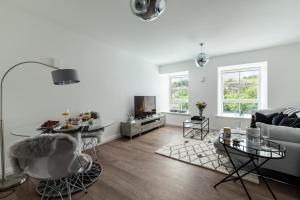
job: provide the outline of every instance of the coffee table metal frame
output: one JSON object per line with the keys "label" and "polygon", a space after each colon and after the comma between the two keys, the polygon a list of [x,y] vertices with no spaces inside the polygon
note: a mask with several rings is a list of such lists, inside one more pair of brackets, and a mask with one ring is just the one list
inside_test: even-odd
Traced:
{"label": "coffee table metal frame", "polygon": [[[200,139],[197,140],[203,140],[209,132],[209,118],[206,117],[201,120],[185,120],[183,123],[183,137],[187,137],[192,134],[191,138],[196,139],[195,134],[198,136],[200,136]],[[188,129],[187,131],[185,130]]]}
{"label": "coffee table metal frame", "polygon": [[[236,182],[238,180],[241,182],[242,186],[248,197],[248,199],[252,199],[246,187],[242,178],[250,173],[256,171],[258,176],[262,179],[272,196],[275,200],[277,199],[275,195],[270,186],[263,175],[260,174],[259,168],[263,166],[267,162],[271,159],[281,159],[285,157],[285,151],[286,151],[285,147],[277,143],[268,140],[264,140],[264,141],[268,147],[274,147],[270,150],[266,149],[261,149],[253,148],[250,146],[244,145],[246,146],[237,145],[230,141],[226,142],[226,139],[223,139],[223,134],[220,134],[219,141],[223,146],[228,157],[234,169],[230,174],[214,185],[214,189],[215,188],[222,183],[230,181]],[[249,160],[240,166],[238,168],[233,162],[231,154],[227,148],[236,150],[243,153],[248,156]],[[253,168],[249,170],[245,173],[241,175],[239,171],[244,168],[251,163],[253,164]],[[259,164],[254,163],[259,158],[264,158],[265,160]],[[236,173],[237,177],[232,176]],[[261,145],[262,140],[260,140]]]}

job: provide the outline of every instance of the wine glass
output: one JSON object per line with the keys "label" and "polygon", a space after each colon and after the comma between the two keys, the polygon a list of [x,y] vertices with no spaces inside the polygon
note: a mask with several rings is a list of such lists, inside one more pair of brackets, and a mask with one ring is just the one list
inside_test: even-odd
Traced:
{"label": "wine glass", "polygon": [[67,122],[67,118],[70,114],[70,113],[69,109],[68,109],[61,114],[64,116],[65,120],[66,124]]}
{"label": "wine glass", "polygon": [[261,135],[264,139],[264,144],[263,148],[267,149],[268,148],[267,145],[267,140],[266,139],[270,137],[269,132],[269,126],[267,125],[263,125],[263,130],[261,131]]}
{"label": "wine glass", "polygon": [[240,119],[237,124],[236,131],[239,135],[240,134],[242,133],[242,122]]}

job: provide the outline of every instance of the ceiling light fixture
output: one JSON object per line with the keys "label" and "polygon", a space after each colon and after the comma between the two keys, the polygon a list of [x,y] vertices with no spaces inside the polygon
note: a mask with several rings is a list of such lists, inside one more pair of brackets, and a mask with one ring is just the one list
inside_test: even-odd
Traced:
{"label": "ceiling light fixture", "polygon": [[202,50],[204,43],[200,43],[201,49],[201,53],[198,54],[195,60],[195,62],[197,67],[203,67],[209,62],[209,58],[208,54],[204,53],[203,52]]}
{"label": "ceiling light fixture", "polygon": [[131,0],[131,9],[133,13],[134,14],[141,19],[145,21],[152,21],[154,20],[163,13],[166,8],[166,0]]}

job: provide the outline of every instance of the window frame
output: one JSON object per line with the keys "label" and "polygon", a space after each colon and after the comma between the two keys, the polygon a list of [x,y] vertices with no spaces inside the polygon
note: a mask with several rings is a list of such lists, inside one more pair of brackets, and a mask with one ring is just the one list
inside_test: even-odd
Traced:
{"label": "window frame", "polygon": [[[172,79],[180,78],[181,79],[187,78],[188,82],[188,84],[187,88],[185,88],[186,89],[188,90],[188,106],[187,110],[183,110],[182,107],[182,99],[180,99],[181,102],[180,103],[181,109],[176,111],[176,113],[179,112],[177,113],[181,112],[180,113],[184,111],[184,113],[188,113],[189,109],[189,74],[182,74],[180,75],[175,75],[169,76],[169,111],[173,110],[171,106],[172,106],[172,89],[175,90],[171,87],[172,85]],[[184,89],[182,86],[182,79],[181,81],[181,85],[180,89],[177,89],[181,91],[183,89]]]}
{"label": "window frame", "polygon": [[[252,115],[246,114],[241,115],[240,104],[243,103],[257,103],[258,105],[258,110],[267,108],[267,62],[263,62],[259,63],[253,63],[230,66],[220,67],[218,69],[218,116],[231,117],[243,117],[248,118]],[[243,72],[247,72],[249,71],[258,71],[258,80],[256,84],[254,85],[257,85],[257,99],[225,99],[224,96],[224,89],[226,84],[224,84],[224,77],[223,75],[227,73],[239,73],[239,90],[241,86],[240,87],[241,73]],[[239,105],[239,113],[232,113],[224,112],[224,103],[226,103],[227,102],[234,103],[238,103]]]}

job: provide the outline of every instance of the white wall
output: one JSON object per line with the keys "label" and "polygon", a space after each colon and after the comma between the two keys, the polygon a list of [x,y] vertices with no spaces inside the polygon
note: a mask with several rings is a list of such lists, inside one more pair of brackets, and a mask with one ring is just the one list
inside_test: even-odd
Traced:
{"label": "white wall", "polygon": [[181,126],[183,125],[183,121],[184,121],[191,118],[191,115],[189,114],[173,113],[167,112],[163,112],[164,115],[166,115],[166,124],[168,125],[177,126]]}
{"label": "white wall", "polygon": [[[294,44],[259,50],[221,56],[212,57],[208,65],[202,68],[197,68],[193,61],[189,61],[160,66],[160,73],[164,74],[188,70],[190,74],[190,101],[189,105],[191,114],[197,114],[197,110],[194,104],[197,100],[203,100],[207,102],[209,106],[204,110],[205,114],[211,118],[211,128],[220,128],[227,126],[236,127],[241,120],[216,117],[217,113],[217,68],[220,66],[225,66],[250,63],[266,61],[268,62],[268,104],[269,108],[285,107],[290,106],[295,106],[300,107],[299,79],[300,69],[300,62],[299,57],[300,47],[300,43],[296,43]],[[250,120],[242,120],[242,126],[247,126]],[[207,78],[205,82],[200,82],[203,77]]]}
{"label": "white wall", "polygon": [[102,118],[114,120],[114,125],[106,130],[104,139],[108,140],[119,136],[119,125],[121,120],[127,119],[127,114],[133,111],[133,95],[155,95],[159,97],[159,75],[157,66],[124,52],[120,52],[88,37],[76,33],[40,18],[26,14],[8,7],[0,6],[0,13],[0,66],[0,76],[11,66],[21,61],[28,60],[36,60],[49,63],[49,58],[55,58],[63,62],[67,68],[77,68],[81,80],[79,84],[60,86],[52,85],[50,70],[34,65],[27,65],[15,70],[8,75],[4,85],[4,109],[5,131],[5,147],[20,139],[9,134],[9,130],[28,124],[49,119],[61,119],[61,112],[68,108],[73,113],[78,113],[89,109],[99,111]]}

